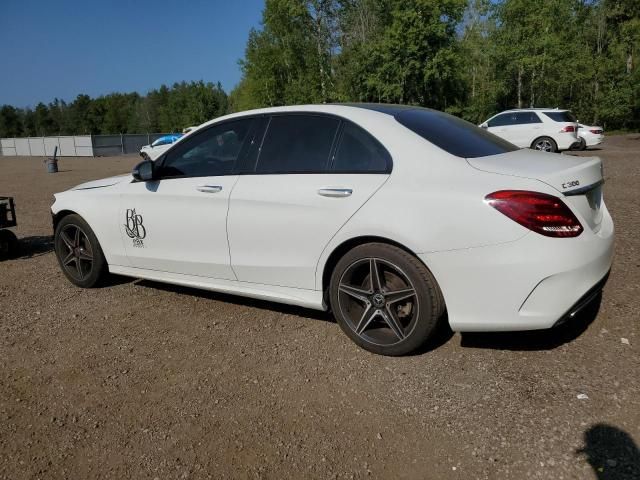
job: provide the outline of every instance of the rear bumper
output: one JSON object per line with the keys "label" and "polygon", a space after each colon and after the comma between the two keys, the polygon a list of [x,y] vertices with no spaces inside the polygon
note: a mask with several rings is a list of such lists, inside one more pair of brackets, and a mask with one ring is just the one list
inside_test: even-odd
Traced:
{"label": "rear bumper", "polygon": [[558,327],[572,320],[594,300],[602,291],[608,279],[610,272],[608,272],[603,279],[602,279],[581,297],[571,308],[571,309],[556,322],[552,327]]}
{"label": "rear bumper", "polygon": [[604,141],[604,135],[590,135],[584,137],[586,144],[587,147],[599,145]]}
{"label": "rear bumper", "polygon": [[580,139],[570,133],[560,133],[556,136],[555,140],[557,143],[558,150],[568,150],[580,144]]}
{"label": "rear bumper", "polygon": [[556,239],[544,237],[531,232],[520,240],[499,245],[461,250],[423,254],[419,256],[432,271],[438,281],[445,298],[451,328],[456,331],[505,331],[532,330],[550,328],[575,310],[585,296],[599,285],[610,269],[613,255],[614,232],[612,219],[603,203],[603,217],[601,227],[597,233],[587,230],[578,237],[570,239]]}

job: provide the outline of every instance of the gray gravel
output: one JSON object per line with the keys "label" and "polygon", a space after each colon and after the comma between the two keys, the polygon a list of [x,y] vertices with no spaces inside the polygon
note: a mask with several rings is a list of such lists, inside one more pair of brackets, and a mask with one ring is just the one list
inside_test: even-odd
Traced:
{"label": "gray gravel", "polygon": [[323,478],[640,479],[640,327],[638,322],[640,270],[640,135],[610,137],[598,155],[605,159],[605,198],[617,227],[616,261],[601,303],[565,329],[537,333],[453,335],[444,330],[436,342],[415,356],[390,359],[369,354],[351,343],[327,314],[151,282],[116,278],[106,287],[95,290],[76,289],[61,275],[52,251],[49,207],[52,193],[87,180],[128,171],[138,158],[62,159],[59,174],[49,175],[39,159],[0,157],[0,195],[15,195],[24,256],[0,263],[0,479],[55,478]]}

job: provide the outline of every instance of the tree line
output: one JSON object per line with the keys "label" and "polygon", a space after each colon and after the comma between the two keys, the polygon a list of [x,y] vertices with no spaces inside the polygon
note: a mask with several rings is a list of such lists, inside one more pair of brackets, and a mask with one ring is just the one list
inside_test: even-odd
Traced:
{"label": "tree line", "polygon": [[94,98],[84,94],[79,95],[70,104],[56,98],[50,104],[38,103],[35,108],[17,108],[7,105],[0,106],[0,137],[63,135],[174,132],[180,132],[185,127],[199,124],[228,112],[228,96],[219,84],[205,83],[200,81],[176,83],[170,87],[163,85],[158,89],[154,89],[143,95],[136,93],[114,93]]}
{"label": "tree line", "polygon": [[572,109],[582,122],[602,125],[607,129],[638,129],[640,125],[640,1],[633,0],[266,0],[260,28],[250,31],[243,60],[239,60],[243,78],[228,95],[219,84],[195,82],[163,86],[144,95],[116,93],[95,98],[80,94],[71,104],[58,100],[23,110],[5,105],[0,108],[0,136],[67,134],[135,133],[180,130],[230,112],[268,106],[331,102],[377,102],[415,104],[443,110],[477,123],[502,110],[515,107],[558,107]]}
{"label": "tree line", "polygon": [[230,97],[230,104],[236,109],[310,102],[381,102],[415,104],[443,110],[477,123],[502,110],[515,107],[570,107],[584,123],[599,123],[610,129],[640,127],[640,70],[637,65],[640,52],[640,0],[267,0],[263,13],[262,28],[251,31],[242,65],[243,78]]}

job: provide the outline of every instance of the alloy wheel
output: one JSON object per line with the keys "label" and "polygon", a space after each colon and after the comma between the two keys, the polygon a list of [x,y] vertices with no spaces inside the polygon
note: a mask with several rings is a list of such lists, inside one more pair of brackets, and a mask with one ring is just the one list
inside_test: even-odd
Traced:
{"label": "alloy wheel", "polygon": [[406,274],[397,265],[380,258],[370,257],[360,259],[352,263],[344,272],[339,282],[338,291],[338,307],[349,326],[359,337],[370,343],[386,346],[395,344],[405,339],[412,332],[418,318],[418,299],[416,290]]}
{"label": "alloy wheel", "polygon": [[535,149],[538,150],[542,151],[551,152],[553,151],[553,146],[549,140],[545,139],[541,140],[539,140],[535,145]]}
{"label": "alloy wheel", "polygon": [[94,257],[90,241],[87,235],[81,227],[73,224],[68,224],[63,227],[60,232],[61,246],[60,256],[62,265],[66,272],[76,280],[82,281],[90,275],[93,269]]}

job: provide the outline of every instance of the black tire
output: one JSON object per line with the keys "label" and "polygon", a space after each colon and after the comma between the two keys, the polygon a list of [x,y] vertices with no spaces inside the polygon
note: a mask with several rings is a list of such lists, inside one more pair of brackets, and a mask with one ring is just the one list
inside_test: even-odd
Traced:
{"label": "black tire", "polygon": [[580,139],[580,143],[578,147],[577,146],[577,150],[584,151],[588,148],[587,147],[585,139],[581,137]]}
{"label": "black tire", "polygon": [[18,240],[16,236],[13,232],[9,230],[4,229],[0,231],[0,259],[4,259],[15,258],[19,253],[20,245]]}
{"label": "black tire", "polygon": [[535,150],[544,151],[552,153],[558,152],[558,148],[556,142],[552,138],[548,137],[540,137],[532,142],[531,149]]}
{"label": "black tire", "polygon": [[99,243],[93,231],[84,219],[76,214],[71,214],[62,219],[55,228],[54,242],[55,252],[61,268],[66,277],[75,285],[84,288],[91,288],[96,286],[103,280],[107,273],[107,264]]}
{"label": "black tire", "polygon": [[445,309],[444,299],[435,279],[431,273],[418,258],[397,247],[381,243],[370,243],[353,248],[340,259],[332,272],[329,291],[331,308],[340,327],[357,345],[373,353],[390,356],[405,355],[421,347],[435,332]]}

